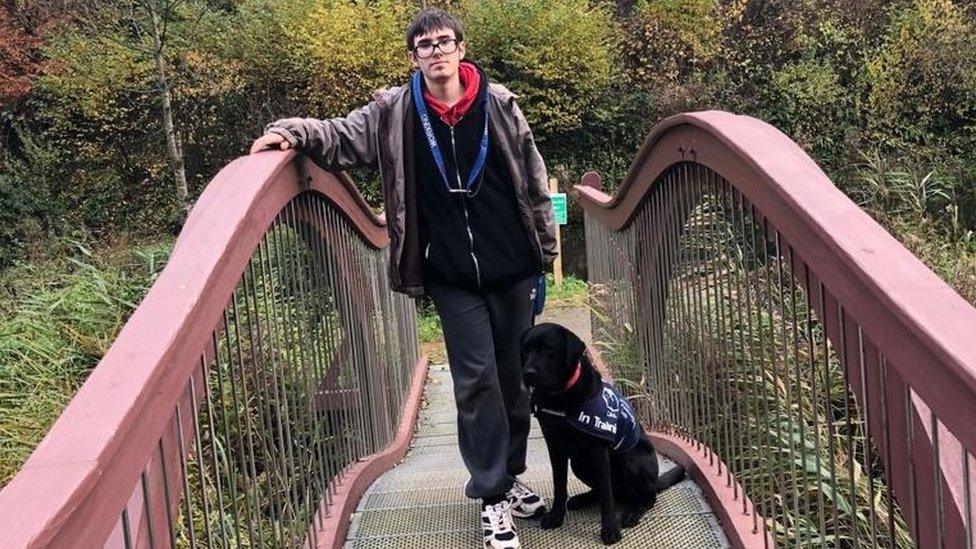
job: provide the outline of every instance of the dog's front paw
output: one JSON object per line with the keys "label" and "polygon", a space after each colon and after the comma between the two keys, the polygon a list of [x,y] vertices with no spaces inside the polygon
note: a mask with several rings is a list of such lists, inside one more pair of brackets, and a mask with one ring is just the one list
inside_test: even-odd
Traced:
{"label": "dog's front paw", "polygon": [[559,527],[564,523],[564,514],[553,509],[543,515],[540,524],[541,528],[545,530],[552,529]]}
{"label": "dog's front paw", "polygon": [[622,538],[622,534],[619,526],[615,524],[604,524],[601,529],[601,540],[606,545],[611,545],[619,542]]}
{"label": "dog's front paw", "polygon": [[625,528],[630,528],[636,526],[639,522],[642,516],[641,512],[637,510],[628,510],[623,512],[621,516],[621,525]]}
{"label": "dog's front paw", "polygon": [[598,496],[596,490],[590,490],[590,491],[570,497],[567,502],[567,510],[579,510],[594,504],[598,501]]}

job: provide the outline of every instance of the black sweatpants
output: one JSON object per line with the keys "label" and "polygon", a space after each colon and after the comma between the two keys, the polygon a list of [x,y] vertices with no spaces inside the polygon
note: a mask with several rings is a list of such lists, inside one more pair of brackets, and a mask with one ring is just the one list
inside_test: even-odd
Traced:
{"label": "black sweatpants", "polygon": [[511,487],[513,476],[524,473],[530,420],[529,395],[522,378],[519,337],[532,324],[533,304],[532,293],[538,276],[533,276],[500,290],[475,293],[449,286],[429,285],[428,290],[441,320],[457,406],[458,440],[461,455],[471,477],[465,489],[468,498],[482,498],[505,493]]}

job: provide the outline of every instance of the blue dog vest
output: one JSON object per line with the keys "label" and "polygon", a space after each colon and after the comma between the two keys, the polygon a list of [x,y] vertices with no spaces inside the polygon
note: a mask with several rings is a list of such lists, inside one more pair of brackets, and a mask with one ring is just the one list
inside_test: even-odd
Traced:
{"label": "blue dog vest", "polygon": [[614,451],[625,452],[635,447],[641,436],[641,427],[629,402],[610,383],[604,382],[602,391],[581,405],[578,410],[571,412],[556,411],[538,407],[539,412],[562,417],[576,429],[611,443]]}

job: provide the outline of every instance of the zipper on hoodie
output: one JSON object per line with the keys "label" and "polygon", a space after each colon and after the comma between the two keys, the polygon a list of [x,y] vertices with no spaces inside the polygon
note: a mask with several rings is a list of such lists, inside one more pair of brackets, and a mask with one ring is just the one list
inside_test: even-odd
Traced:
{"label": "zipper on hoodie", "polygon": [[[466,198],[461,194],[461,204],[464,215],[467,232],[469,240],[469,251],[474,263],[476,274],[477,286],[480,291],[482,284],[480,266],[474,250],[473,234],[470,225],[468,210],[466,204]],[[460,169],[456,152],[455,137],[455,126],[451,124],[450,129],[452,152],[455,164],[458,186],[459,190],[464,188],[460,176]],[[455,125],[460,122],[459,118]]]}

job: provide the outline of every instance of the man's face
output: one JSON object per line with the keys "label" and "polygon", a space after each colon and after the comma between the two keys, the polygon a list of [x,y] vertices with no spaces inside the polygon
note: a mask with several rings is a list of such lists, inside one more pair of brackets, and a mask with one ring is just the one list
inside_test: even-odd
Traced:
{"label": "man's face", "polygon": [[[456,42],[454,31],[449,29],[437,29],[414,38],[414,50],[409,54],[414,67],[419,69],[428,80],[436,82],[444,82],[448,81],[456,76],[460,60],[464,58],[465,44]],[[436,43],[437,47],[430,48]],[[445,48],[449,53],[444,53]]]}

